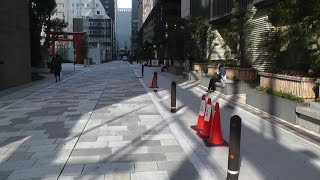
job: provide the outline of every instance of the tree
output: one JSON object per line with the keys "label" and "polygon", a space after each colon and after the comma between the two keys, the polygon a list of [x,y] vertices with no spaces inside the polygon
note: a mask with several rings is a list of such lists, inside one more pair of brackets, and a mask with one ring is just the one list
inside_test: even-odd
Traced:
{"label": "tree", "polygon": [[46,35],[44,44],[43,46],[47,48],[49,48],[51,46],[53,37],[54,38],[57,38],[58,35],[52,36],[50,36],[49,32],[56,32],[57,34],[62,33],[64,29],[68,26],[68,24],[65,20],[57,18],[56,18],[49,21],[45,24],[45,31],[47,35]]}
{"label": "tree", "polygon": [[[250,23],[250,19],[251,19],[253,15],[252,8],[244,9],[240,7],[239,0],[233,0],[234,6],[232,10],[232,15],[230,20],[227,24],[219,25],[215,26],[218,30],[222,36],[225,42],[223,46],[226,51],[226,57],[229,59],[233,58],[239,61],[241,67],[251,67],[251,53],[247,50],[251,47],[251,43],[249,39],[249,35],[251,31],[249,27]],[[229,49],[232,51],[230,55]]]}
{"label": "tree", "polygon": [[211,56],[215,47],[216,46],[218,45],[215,42],[214,44],[216,37],[217,39],[217,36],[215,30],[214,31],[213,27],[209,27],[207,31],[207,57],[208,61],[211,60]]}
{"label": "tree", "polygon": [[[271,43],[267,47],[272,50],[271,53],[274,53],[275,63],[275,68],[272,70],[276,72],[286,70],[289,72],[281,72],[286,73],[290,72],[297,75],[308,75],[308,71],[311,69],[315,72],[314,75],[320,75],[320,4],[320,0],[310,0],[306,1],[302,0],[279,0],[270,11],[269,16],[270,23],[276,27],[274,36]],[[275,42],[279,44],[278,46],[273,45]]]}
{"label": "tree", "polygon": [[53,14],[56,7],[56,3],[55,0],[45,0],[47,1],[39,0],[29,0],[29,11],[30,35],[31,57],[31,65],[35,67],[41,66],[41,61],[42,57],[41,52],[41,43],[40,45],[41,38],[41,34],[42,30],[48,22],[50,22],[51,15]]}
{"label": "tree", "polygon": [[198,17],[191,17],[187,19],[186,28],[187,34],[188,34],[186,38],[189,47],[185,48],[191,52],[192,52],[193,56],[203,62],[206,58],[206,52],[207,38],[209,26],[207,26],[202,18]]}

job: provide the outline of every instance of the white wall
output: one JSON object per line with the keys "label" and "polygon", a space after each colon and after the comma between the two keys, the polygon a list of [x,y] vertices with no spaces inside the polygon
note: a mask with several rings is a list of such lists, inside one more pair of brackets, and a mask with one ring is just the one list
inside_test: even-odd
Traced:
{"label": "white wall", "polygon": [[[68,31],[73,31],[73,18],[86,17],[93,17],[95,18],[100,17],[104,19],[109,19],[111,18],[107,15],[105,10],[100,0],[69,0],[68,9],[68,15],[69,13],[68,19],[68,23],[69,23],[68,27]],[[99,10],[99,14],[97,13]]]}
{"label": "white wall", "polygon": [[88,53],[88,57],[93,59],[91,60],[96,64],[100,64],[101,62],[101,53],[99,48],[90,48]]}

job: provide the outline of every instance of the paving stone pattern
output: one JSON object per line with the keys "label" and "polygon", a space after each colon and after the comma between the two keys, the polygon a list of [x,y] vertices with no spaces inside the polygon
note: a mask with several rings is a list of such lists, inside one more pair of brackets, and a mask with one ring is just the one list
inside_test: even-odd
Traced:
{"label": "paving stone pattern", "polygon": [[[0,111],[0,179],[119,179],[123,180],[130,179],[135,180],[150,179],[154,180],[161,179],[200,179],[198,174],[147,94],[140,82],[135,76],[130,66],[124,62],[113,62],[93,68],[89,71],[57,84],[20,102]],[[4,96],[6,103],[0,103],[2,108],[16,100],[15,95],[11,93],[10,98]],[[25,93],[22,89],[18,94]]]}

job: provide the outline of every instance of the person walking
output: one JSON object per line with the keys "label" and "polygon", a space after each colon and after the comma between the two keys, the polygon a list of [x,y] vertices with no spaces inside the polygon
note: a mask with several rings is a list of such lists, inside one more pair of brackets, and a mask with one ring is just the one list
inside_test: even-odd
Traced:
{"label": "person walking", "polygon": [[56,58],[58,65],[60,69],[60,78],[62,78],[62,57],[58,54],[56,54]]}
{"label": "person walking", "polygon": [[217,77],[214,77],[210,79],[209,85],[207,90],[205,91],[208,92],[212,92],[216,90],[216,86],[215,83],[217,82],[221,82],[221,80],[224,80],[225,82],[226,78],[226,70],[224,66],[224,64],[222,64],[220,65],[219,63],[218,68]]}
{"label": "person walking", "polygon": [[57,59],[54,57],[52,61],[52,66],[55,77],[56,82],[60,81],[61,66]]}

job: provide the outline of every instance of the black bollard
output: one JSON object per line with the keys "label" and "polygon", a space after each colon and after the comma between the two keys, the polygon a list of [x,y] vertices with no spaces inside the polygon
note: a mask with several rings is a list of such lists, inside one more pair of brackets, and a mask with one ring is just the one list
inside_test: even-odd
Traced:
{"label": "black bollard", "polygon": [[228,166],[228,169],[227,180],[238,180],[239,175],[240,163],[239,165],[240,149],[241,129],[241,118],[238,116],[236,115],[231,118],[230,127],[229,146]]}
{"label": "black bollard", "polygon": [[171,111],[172,113],[176,113],[176,83],[174,80],[171,84]]}
{"label": "black bollard", "polygon": [[154,72],[155,83],[154,92],[158,92],[158,86],[157,83],[158,85],[157,80],[157,72]]}
{"label": "black bollard", "polygon": [[144,77],[144,65],[142,63],[142,67],[141,74],[142,72],[142,77]]}

